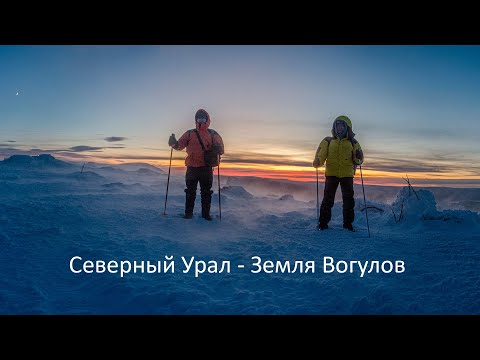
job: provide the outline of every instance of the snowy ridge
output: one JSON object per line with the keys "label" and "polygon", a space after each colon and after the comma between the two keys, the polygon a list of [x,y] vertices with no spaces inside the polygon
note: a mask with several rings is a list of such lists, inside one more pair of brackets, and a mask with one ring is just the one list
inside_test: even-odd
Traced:
{"label": "snowy ridge", "polygon": [[0,166],[5,166],[17,168],[66,168],[73,167],[73,165],[55,158],[49,154],[42,154],[37,156],[21,155],[14,155],[1,161],[0,162]]}
{"label": "snowy ridge", "polygon": [[[337,201],[333,208],[330,229],[321,232],[316,229],[316,202],[299,200],[290,190],[281,195],[258,196],[239,185],[223,184],[221,196],[222,220],[218,219],[218,184],[214,178],[212,205],[213,223],[200,218],[200,194],[198,190],[193,220],[182,219],[185,199],[183,176],[171,176],[166,216],[163,214],[167,175],[140,174],[134,170],[123,170],[113,175],[93,167],[82,172],[76,167],[67,172],[43,171],[25,178],[25,169],[11,169],[0,177],[0,269],[3,275],[0,279],[0,314],[480,314],[480,219],[478,213],[466,210],[439,209],[433,191],[415,187],[418,199],[409,187],[400,188],[393,202],[366,201],[371,237],[368,236],[363,198],[355,198],[355,234],[342,228],[342,203]],[[173,274],[128,273],[122,279],[119,274],[73,274],[68,268],[72,256],[81,256],[83,260],[163,261],[166,256],[173,256],[176,268]],[[403,260],[407,270],[402,274],[368,273],[361,277],[358,267],[353,273],[323,273],[323,256],[346,261]],[[251,273],[253,256],[274,261],[314,260],[317,265],[315,273]],[[194,275],[182,272],[182,257],[206,260],[231,260],[232,273]]]}

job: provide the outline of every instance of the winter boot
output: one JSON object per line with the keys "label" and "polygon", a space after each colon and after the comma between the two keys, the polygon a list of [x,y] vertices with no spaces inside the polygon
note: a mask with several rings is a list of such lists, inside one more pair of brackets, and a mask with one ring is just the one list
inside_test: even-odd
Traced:
{"label": "winter boot", "polygon": [[185,213],[184,218],[189,219],[193,218],[193,212],[195,201],[196,195],[196,191],[191,191],[187,189],[185,189],[186,196],[185,207]]}
{"label": "winter boot", "polygon": [[211,199],[213,191],[209,190],[211,191],[203,191],[201,192],[202,210],[202,218],[211,222],[212,218],[210,215]]}
{"label": "winter boot", "polygon": [[328,223],[329,222],[325,221],[328,217],[321,213],[319,218],[317,226],[318,230],[323,230],[328,229]]}
{"label": "winter boot", "polygon": [[352,225],[351,223],[345,224],[344,222],[343,227],[343,228],[348,229],[350,231],[355,232],[355,230]]}
{"label": "winter boot", "polygon": [[320,230],[324,230],[328,229],[328,224],[320,224],[319,222],[318,229]]}

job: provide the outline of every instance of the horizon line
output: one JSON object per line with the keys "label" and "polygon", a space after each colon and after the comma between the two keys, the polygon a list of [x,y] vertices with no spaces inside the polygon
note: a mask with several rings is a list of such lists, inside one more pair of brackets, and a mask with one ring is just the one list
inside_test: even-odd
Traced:
{"label": "horizon line", "polygon": [[[314,169],[297,166],[288,166],[288,169],[277,169],[273,168],[265,169],[260,168],[254,164],[242,164],[245,166],[235,166],[235,163],[229,162],[226,167],[221,167],[221,175],[229,177],[247,177],[258,178],[277,181],[290,181],[300,183],[315,183],[316,174]],[[49,155],[58,160],[73,164],[71,165],[91,163],[105,165],[113,165],[133,163],[143,163],[161,169],[167,167],[161,160],[151,159],[152,160],[138,161],[142,159],[102,158],[96,158],[92,156],[89,160],[84,158],[77,160],[64,156],[55,156],[47,151],[36,155],[26,154],[12,154],[9,156],[3,156],[2,161],[13,156],[27,156],[32,157],[42,155]],[[432,187],[471,188],[480,188],[480,177],[466,178],[447,177],[439,178],[419,177],[414,174],[410,173],[409,178],[418,184],[415,186]],[[366,185],[373,186],[392,186],[397,187],[408,186],[403,177],[409,172],[398,172],[398,176],[391,175],[391,172],[383,172],[367,169],[363,169],[363,181]],[[183,164],[184,158],[178,159],[173,159],[171,168],[173,173],[180,173],[187,167]],[[358,170],[353,180],[356,184],[361,181]],[[318,172],[323,182],[324,174],[324,167]]]}

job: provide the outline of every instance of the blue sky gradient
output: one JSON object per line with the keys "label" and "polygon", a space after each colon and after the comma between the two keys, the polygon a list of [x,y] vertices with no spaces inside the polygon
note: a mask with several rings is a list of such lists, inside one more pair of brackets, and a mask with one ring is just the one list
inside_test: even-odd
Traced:
{"label": "blue sky gradient", "polygon": [[161,160],[169,155],[167,140],[171,132],[179,136],[193,125],[193,115],[198,108],[204,108],[211,113],[213,128],[221,134],[226,144],[225,164],[246,163],[270,164],[277,159],[309,167],[319,141],[328,134],[334,118],[342,114],[349,115],[366,155],[365,168],[402,172],[416,166],[427,171],[453,172],[480,179],[478,134],[480,129],[480,46],[198,46],[0,46],[0,158],[18,152],[33,153],[31,149],[49,150],[73,158]]}

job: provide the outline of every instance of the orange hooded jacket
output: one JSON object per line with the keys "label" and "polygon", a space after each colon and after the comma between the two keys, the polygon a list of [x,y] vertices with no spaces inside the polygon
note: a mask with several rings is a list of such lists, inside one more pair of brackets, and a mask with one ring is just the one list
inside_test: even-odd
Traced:
{"label": "orange hooded jacket", "polygon": [[[203,150],[193,128],[183,134],[179,139],[177,145],[172,147],[177,150],[182,150],[186,147],[187,156],[185,160],[185,165],[193,167],[201,167],[205,166]],[[205,110],[201,109],[196,112],[203,111],[207,114],[207,122],[204,124],[200,124],[195,120],[196,129],[198,132],[206,149],[207,150],[211,149],[213,144],[218,144],[219,152],[220,156],[224,154],[224,145],[221,136],[216,131],[212,130],[209,131],[210,121],[210,115]],[[213,143],[212,142],[212,136],[211,131],[214,131]]]}

